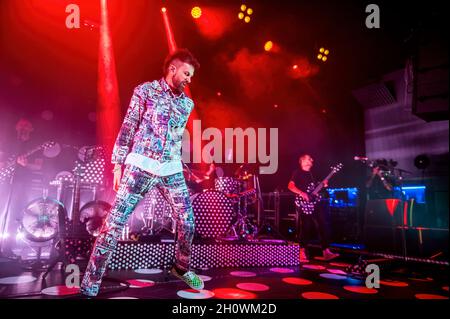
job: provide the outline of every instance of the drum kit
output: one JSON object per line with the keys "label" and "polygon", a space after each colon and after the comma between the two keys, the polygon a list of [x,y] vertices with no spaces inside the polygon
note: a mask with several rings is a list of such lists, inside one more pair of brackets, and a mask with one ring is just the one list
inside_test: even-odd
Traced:
{"label": "drum kit", "polygon": [[[210,239],[231,241],[232,240],[246,240],[253,239],[257,233],[257,226],[251,223],[247,213],[248,206],[256,203],[259,187],[256,174],[242,174],[236,177],[221,176],[215,178],[212,188],[202,189],[196,185],[210,178],[201,172],[185,167],[184,174],[190,193],[195,221],[196,236],[202,239]],[[142,208],[136,212],[135,217],[140,219],[142,226],[138,232],[142,235],[160,235],[163,231],[173,235],[176,230],[176,221],[169,204],[156,187],[148,192],[144,198]]]}
{"label": "drum kit", "polygon": [[[109,203],[97,199],[97,194],[104,189],[103,178],[105,166],[105,158],[103,148],[96,146],[86,146],[78,149],[78,158],[72,171],[60,171],[49,183],[49,187],[44,189],[43,196],[28,203],[24,210],[20,230],[24,235],[26,239],[34,243],[47,243],[63,237],[97,237],[102,224],[111,207]],[[259,184],[257,175],[239,171],[239,176],[220,176],[209,182],[213,186],[205,189],[189,187],[191,200],[196,224],[196,234],[203,239],[238,240],[253,239],[257,233],[257,226],[253,224],[247,213],[249,205],[255,204],[258,199]],[[168,202],[158,189],[154,188],[147,193],[141,205],[141,209],[136,211],[133,218],[140,219],[142,226],[138,231],[139,235],[157,235],[163,232],[174,234],[176,230],[176,219]],[[209,176],[186,168],[184,171],[187,184],[192,186],[208,180]],[[89,191],[93,197],[80,206],[80,190]],[[49,191],[52,187],[56,192],[56,196],[48,196]],[[71,202],[67,205],[63,204],[71,196]]]}

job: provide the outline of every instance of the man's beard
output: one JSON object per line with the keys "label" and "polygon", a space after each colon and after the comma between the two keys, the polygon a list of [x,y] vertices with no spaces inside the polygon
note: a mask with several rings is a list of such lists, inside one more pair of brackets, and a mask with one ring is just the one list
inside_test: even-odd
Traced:
{"label": "man's beard", "polygon": [[185,87],[185,82],[183,81],[178,81],[180,82],[175,81],[173,82],[174,86],[174,89],[179,93],[183,92],[183,91]]}

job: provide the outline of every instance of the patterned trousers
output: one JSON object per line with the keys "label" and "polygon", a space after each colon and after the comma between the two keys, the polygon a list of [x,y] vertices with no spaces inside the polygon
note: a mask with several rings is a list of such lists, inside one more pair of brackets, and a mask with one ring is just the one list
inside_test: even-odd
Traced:
{"label": "patterned trousers", "polygon": [[124,172],[118,192],[111,210],[107,216],[93,248],[89,262],[81,284],[81,292],[87,295],[94,296],[98,294],[102,279],[111,256],[115,250],[123,229],[127,221],[139,202],[151,188],[157,187],[172,207],[177,227],[177,237],[175,249],[175,264],[178,268],[188,271],[189,269],[191,254],[191,246],[194,233],[194,217],[188,189],[182,172],[168,176],[156,176],[142,170],[136,166],[127,165]]}

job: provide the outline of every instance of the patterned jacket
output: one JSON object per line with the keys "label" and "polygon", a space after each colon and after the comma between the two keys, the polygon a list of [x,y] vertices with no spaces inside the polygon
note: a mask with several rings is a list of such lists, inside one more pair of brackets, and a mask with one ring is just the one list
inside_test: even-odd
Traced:
{"label": "patterned jacket", "polygon": [[112,163],[124,164],[126,158],[129,153],[136,153],[160,162],[164,162],[181,160],[181,148],[183,133],[190,114],[194,106],[193,101],[183,93],[178,96],[174,95],[163,77],[162,79],[143,83],[135,88],[124,120],[115,143],[112,155]]}

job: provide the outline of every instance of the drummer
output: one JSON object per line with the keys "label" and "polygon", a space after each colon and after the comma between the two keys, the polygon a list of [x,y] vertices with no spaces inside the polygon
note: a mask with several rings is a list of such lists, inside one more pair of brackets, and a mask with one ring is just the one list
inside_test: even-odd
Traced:
{"label": "drummer", "polygon": [[217,177],[216,171],[216,167],[214,163],[210,163],[207,171],[205,172],[200,171],[189,168],[185,163],[183,170],[188,188],[194,193],[202,192],[206,190],[213,189],[215,180]]}

